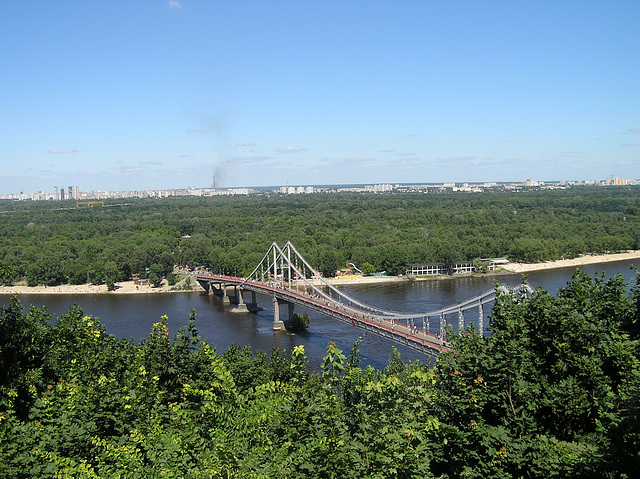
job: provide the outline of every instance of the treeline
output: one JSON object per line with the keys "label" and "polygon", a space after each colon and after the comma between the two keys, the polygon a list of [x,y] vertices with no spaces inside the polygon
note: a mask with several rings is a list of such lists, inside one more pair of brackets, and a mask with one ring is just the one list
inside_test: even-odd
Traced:
{"label": "treeline", "polygon": [[206,266],[215,272],[246,275],[256,266],[273,241],[284,243],[289,239],[314,267],[330,277],[349,261],[361,267],[368,262],[375,270],[403,274],[408,264],[438,262],[450,264],[456,261],[505,256],[514,261],[535,262],[579,255],[640,248],[640,187],[581,187],[566,190],[513,192],[412,194],[315,194],[311,195],[187,198],[131,200],[129,206],[75,209],[75,203],[66,203],[67,209],[60,209],[61,202],[3,203],[0,219],[0,284],[26,278],[29,284],[94,283],[123,281],[135,272],[141,276],[169,274],[174,264]]}
{"label": "treeline", "polygon": [[637,282],[630,292],[622,277],[592,279],[579,273],[555,297],[540,289],[528,298],[499,297],[491,315],[492,336],[482,339],[471,329],[459,335],[449,333],[456,353],[441,354],[432,370],[417,362],[405,365],[394,350],[385,369],[362,368],[357,343],[347,356],[330,343],[324,361],[310,372],[302,345],[289,352],[273,351],[271,355],[235,346],[222,353],[199,339],[192,312],[191,322],[170,339],[166,317],[156,324],[147,339],[138,344],[106,334],[103,325],[76,306],[53,322],[44,309],[29,308],[26,314],[16,296],[0,313],[0,476],[7,478],[60,477],[304,478],[308,477],[365,478],[625,478],[636,477],[640,456],[640,290]]}

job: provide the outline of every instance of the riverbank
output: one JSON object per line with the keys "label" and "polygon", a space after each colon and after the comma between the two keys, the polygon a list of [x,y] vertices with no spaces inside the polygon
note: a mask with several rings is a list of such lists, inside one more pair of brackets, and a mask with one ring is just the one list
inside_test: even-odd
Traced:
{"label": "riverbank", "polygon": [[0,287],[0,294],[36,294],[57,295],[55,294],[68,295],[103,294],[115,295],[126,294],[159,294],[187,292],[200,292],[205,290],[195,281],[193,281],[193,286],[189,289],[179,286],[170,286],[164,281],[162,286],[155,288],[148,284],[144,285],[136,284],[134,281],[116,282],[116,289],[108,292],[106,284],[96,285],[87,284],[77,285],[37,286],[32,287],[21,285]]}
{"label": "riverbank", "polygon": [[612,262],[629,260],[640,259],[640,251],[626,251],[628,252],[594,255],[585,255],[571,259],[565,259],[532,264],[516,263],[509,263],[501,266],[502,269],[508,272],[517,274],[543,270],[571,267],[577,267],[594,264],[608,263]]}
{"label": "riverbank", "polygon": [[[169,286],[164,282],[162,286],[154,288],[149,285],[139,285],[132,281],[116,283],[115,291],[107,291],[106,285],[91,285],[87,284],[76,285],[40,286],[31,287],[22,285],[12,286],[0,286],[0,295],[13,294],[59,294],[70,295],[103,294],[117,295],[124,294],[159,294],[189,292],[200,292],[204,291],[198,283],[194,281],[191,289],[185,288],[179,284],[175,286]],[[640,260],[640,251],[627,251],[629,252],[595,255],[586,255],[571,259],[567,259],[530,264],[518,263],[510,263],[502,265],[500,269],[486,275],[519,274],[535,271],[581,266],[629,260]],[[332,278],[326,281],[333,285],[354,285],[409,281],[407,276],[368,276],[364,277]],[[420,280],[436,280],[446,278],[457,278],[461,275],[439,276],[416,278]],[[320,285],[321,281],[315,280],[315,284]]]}
{"label": "riverbank", "polygon": [[[511,274],[524,274],[528,272],[571,267],[577,267],[589,265],[631,260],[638,259],[640,264],[640,251],[629,251],[620,253],[600,254],[585,255],[571,259],[566,259],[537,263],[509,263],[502,265],[494,271],[482,275],[484,276],[497,276]],[[412,280],[421,281],[443,280],[457,278],[464,276],[470,276],[476,273],[463,273],[465,274],[424,276],[411,278],[404,276],[389,276],[333,278],[327,280],[330,284],[335,285],[364,284]],[[316,284],[320,283],[318,280]]]}

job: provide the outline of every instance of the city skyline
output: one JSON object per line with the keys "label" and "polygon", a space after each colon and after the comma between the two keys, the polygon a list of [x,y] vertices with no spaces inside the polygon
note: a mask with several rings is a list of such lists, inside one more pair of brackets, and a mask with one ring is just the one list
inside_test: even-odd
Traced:
{"label": "city skyline", "polygon": [[0,124],[4,134],[0,194],[51,190],[53,185],[80,185],[93,190],[133,190],[207,188],[215,181],[219,188],[241,186],[403,183],[516,182],[531,178],[560,181],[580,178],[598,180],[613,176],[637,179],[640,154],[640,97],[636,81],[640,76],[639,30],[640,4],[634,1],[598,2],[537,2],[528,4],[493,1],[470,5],[451,2],[279,2],[201,2],[181,1],[85,3],[10,3],[4,6],[0,26],[0,39],[7,48],[1,61],[0,85],[5,93]]}
{"label": "city skyline", "polygon": [[461,182],[429,183],[387,183],[365,184],[361,183],[326,185],[289,185],[279,186],[271,185],[248,187],[215,188],[214,186],[202,188],[193,187],[183,188],[116,190],[81,190],[79,186],[68,186],[66,195],[64,188],[53,187],[52,191],[37,191],[6,194],[0,192],[0,200],[24,200],[47,201],[83,200],[159,197],[192,196],[210,196],[268,194],[304,194],[349,192],[380,193],[397,192],[406,193],[444,191],[480,192],[497,188],[513,189],[530,188],[550,189],[578,186],[640,186],[640,179],[612,177],[599,180],[565,180],[559,181],[527,180],[519,182]]}

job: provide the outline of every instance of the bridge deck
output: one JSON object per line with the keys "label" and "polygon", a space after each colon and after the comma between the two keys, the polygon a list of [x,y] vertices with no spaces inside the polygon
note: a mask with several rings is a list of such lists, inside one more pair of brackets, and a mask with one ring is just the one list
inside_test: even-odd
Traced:
{"label": "bridge deck", "polygon": [[317,295],[286,288],[276,283],[269,283],[231,276],[209,274],[205,275],[200,274],[195,278],[202,283],[208,283],[241,286],[243,290],[251,291],[300,305],[328,316],[351,324],[378,335],[395,341],[417,350],[430,354],[436,354],[442,351],[449,351],[443,340],[432,333],[413,327],[409,327],[391,319],[375,315],[356,306],[348,306],[336,301],[331,301]]}

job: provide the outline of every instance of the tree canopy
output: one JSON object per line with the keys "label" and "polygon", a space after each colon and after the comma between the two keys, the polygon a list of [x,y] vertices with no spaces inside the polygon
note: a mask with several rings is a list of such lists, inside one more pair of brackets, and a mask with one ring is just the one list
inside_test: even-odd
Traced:
{"label": "tree canopy", "polygon": [[599,253],[640,248],[640,187],[587,187],[563,190],[527,191],[497,191],[473,194],[458,192],[419,194],[356,194],[348,193],[277,196],[262,195],[238,197],[229,196],[130,200],[127,205],[106,204],[103,208],[75,208],[72,202],[2,202],[4,209],[0,223],[0,282],[9,283],[23,277],[30,284],[104,282],[111,283],[128,279],[133,272],[146,278],[153,265],[156,276],[168,276],[174,264],[207,267],[215,272],[246,275],[257,265],[271,243],[291,241],[316,269],[330,276],[350,262],[361,268],[367,263],[375,270],[403,275],[408,264],[470,260],[504,256],[514,261],[534,262],[572,257],[585,253]]}
{"label": "tree canopy", "polygon": [[30,308],[25,312],[16,296],[0,313],[0,474],[4,477],[281,477],[534,478],[634,478],[640,458],[640,369],[639,361],[640,289],[637,282],[630,290],[621,277],[592,278],[579,272],[555,297],[540,289],[528,298],[500,294],[491,314],[491,336],[482,338],[471,330],[449,334],[455,352],[442,354],[431,369],[421,362],[405,363],[393,349],[386,369],[362,368],[357,342],[347,356],[330,342],[322,364],[309,367],[303,347],[266,353],[235,345],[221,353],[198,337],[194,311],[189,324],[170,338],[165,317],[155,324],[147,339],[138,344],[108,335],[99,322],[76,306],[54,321],[45,309]]}

